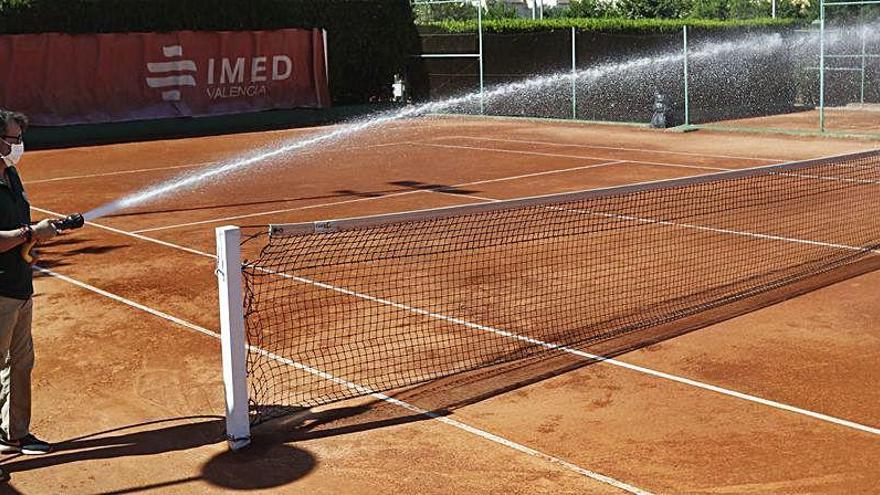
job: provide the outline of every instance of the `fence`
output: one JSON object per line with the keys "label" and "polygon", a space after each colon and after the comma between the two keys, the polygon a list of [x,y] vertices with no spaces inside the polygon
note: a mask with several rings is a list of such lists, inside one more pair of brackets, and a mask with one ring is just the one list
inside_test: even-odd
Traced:
{"label": "fence", "polygon": [[[664,95],[672,107],[672,120],[676,125],[796,132],[880,136],[880,24],[873,13],[858,19],[838,20],[826,29],[824,15],[813,29],[767,28],[744,28],[722,32],[684,27],[680,32],[652,33],[607,33],[574,29],[520,33],[450,33],[435,29],[421,29],[422,51],[434,55],[422,64],[427,76],[421,92],[435,99],[512,85],[509,97],[479,98],[480,104],[456,108],[455,112],[497,115],[607,121],[646,124],[650,121],[655,93]],[[554,74],[553,83],[535,84],[532,93],[517,92],[515,86],[537,80]],[[833,3],[864,5],[880,4],[880,0]],[[456,58],[456,54],[471,54],[472,58]]]}

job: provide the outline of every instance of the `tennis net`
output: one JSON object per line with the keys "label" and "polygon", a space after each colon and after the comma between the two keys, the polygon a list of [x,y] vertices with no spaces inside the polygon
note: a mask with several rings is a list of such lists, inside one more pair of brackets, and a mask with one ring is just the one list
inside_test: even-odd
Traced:
{"label": "tennis net", "polygon": [[399,388],[474,369],[550,353],[597,349],[601,343],[660,326],[821,274],[874,254],[880,243],[880,150],[857,154],[601,190],[344,220],[271,226],[257,258],[244,264],[244,318],[248,345],[247,365],[251,422],[260,422],[291,406],[312,406],[375,392]]}

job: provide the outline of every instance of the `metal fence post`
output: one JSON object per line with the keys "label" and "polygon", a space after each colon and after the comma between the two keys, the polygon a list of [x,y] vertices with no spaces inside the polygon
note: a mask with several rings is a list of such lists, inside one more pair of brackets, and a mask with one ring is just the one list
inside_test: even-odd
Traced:
{"label": "metal fence post", "polygon": [[478,24],[478,49],[479,59],[478,63],[479,69],[480,104],[480,115],[484,114],[484,69],[483,46],[483,33],[482,10],[482,2],[477,2]]}
{"label": "metal fence post", "polygon": [[820,41],[819,74],[820,79],[819,83],[819,132],[825,133],[825,0],[820,0]]}
{"label": "metal fence post", "polygon": [[684,125],[689,127],[690,123],[689,89],[689,63],[688,32],[688,28],[685,24],[683,27],[683,64],[684,86],[683,88],[684,92]]}
{"label": "metal fence post", "polygon": [[576,49],[576,29],[573,25],[571,28],[571,87],[572,95],[571,99],[572,103],[572,119],[577,119],[577,72]]}
{"label": "metal fence post", "polygon": [[860,103],[864,104],[865,102],[866,70],[867,66],[866,62],[867,58],[867,28],[864,24],[864,20],[862,20],[861,39],[862,43],[861,50],[861,73],[860,96]]}

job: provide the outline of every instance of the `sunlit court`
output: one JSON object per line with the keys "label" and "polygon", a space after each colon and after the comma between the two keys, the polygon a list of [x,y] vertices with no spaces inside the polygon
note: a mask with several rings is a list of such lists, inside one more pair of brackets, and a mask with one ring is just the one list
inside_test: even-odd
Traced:
{"label": "sunlit court", "polygon": [[[0,493],[611,494],[710,493],[802,494],[874,493],[880,482],[880,304],[880,131],[877,2],[821,3],[814,10],[758,1],[753,19],[717,21],[697,2],[677,18],[633,21],[618,7],[572,2],[386,2],[382,10],[360,4],[349,15],[401,31],[394,53],[367,28],[328,18],[294,26],[299,10],[271,10],[288,25],[249,32],[250,20],[232,30],[194,29],[42,34],[25,31],[0,35],[0,50],[22,80],[79,57],[116,60],[132,77],[95,76],[100,84],[71,98],[53,79],[17,92],[0,76],[3,219],[30,216],[0,229],[0,350],[9,354],[0,376]],[[32,376],[20,340],[29,317],[35,360]],[[24,24],[41,6],[5,7]],[[33,291],[12,284],[22,269]],[[70,76],[71,87],[93,76],[86,71]]]}
{"label": "sunlit court", "polygon": [[[289,330],[288,342],[338,352],[321,363],[328,368],[358,362],[343,378],[351,380],[360,374],[404,382],[434,358],[449,377],[366,394],[292,367],[264,385],[269,396],[281,417],[253,427],[254,444],[236,453],[227,452],[220,354],[214,229],[226,225],[242,225],[244,258],[257,259],[271,223],[285,224],[497,202],[510,199],[714,174],[870,149],[868,143],[708,133],[661,134],[645,129],[440,117],[397,123],[385,132],[354,138],[341,146],[276,160],[259,169],[213,181],[198,192],[101,218],[48,244],[39,262],[37,287],[47,309],[37,315],[39,362],[35,393],[42,431],[69,439],[63,450],[49,457],[14,459],[5,464],[21,483],[80,483],[91,492],[140,487],[146,477],[180,492],[243,487],[291,487],[317,493],[345,489],[345,479],[357,484],[441,493],[452,483],[461,490],[547,483],[553,492],[621,492],[592,473],[662,492],[702,487],[706,479],[762,481],[782,474],[794,484],[822,465],[835,476],[809,482],[856,487],[876,475],[871,459],[876,448],[873,335],[876,308],[872,296],[874,255],[869,253],[855,264],[661,328],[649,328],[567,349],[508,349],[516,358],[506,363],[492,338],[463,335],[460,349],[427,349],[441,345],[412,311],[391,307],[400,319],[362,362],[344,352],[372,331],[377,337],[388,314],[357,306],[358,298],[308,286],[299,288],[324,304],[333,320]],[[38,164],[24,176],[34,210],[46,215],[87,209],[227,155],[242,138],[269,146],[313,133],[320,129],[151,142],[34,152],[26,159]],[[567,311],[590,312],[591,301],[579,301],[577,291],[590,295],[584,281],[531,274],[537,297],[504,303],[511,313],[487,318],[546,336],[573,318]],[[663,225],[671,233],[645,231],[643,246],[621,244],[618,270],[631,286],[613,286],[625,297],[616,304],[647,307],[654,294],[638,293],[641,279],[676,286],[663,267],[689,252],[690,232]],[[395,304],[441,306],[445,316],[487,325],[486,316],[457,314],[449,293],[438,289],[458,270],[438,254],[411,265],[397,284],[418,278],[419,290]],[[717,258],[689,262],[723,267],[741,239],[722,216],[706,227],[731,230],[710,235]],[[504,248],[511,263],[477,262],[474,276],[502,277],[534,247]],[[387,298],[388,283],[365,266],[361,291]],[[598,254],[576,260],[577,246],[551,251],[568,264],[606,266]],[[626,262],[636,262],[635,246],[654,259],[652,270],[626,275]],[[431,456],[431,472],[402,475],[413,456]],[[821,205],[806,197],[796,211],[776,206],[779,215],[807,216]],[[798,249],[796,241],[748,239],[771,249]],[[440,238],[453,238],[471,227],[452,218]],[[419,360],[408,376],[397,345]],[[292,398],[312,392],[321,406],[309,409]],[[416,240],[403,233],[389,242],[398,248]],[[844,206],[863,222],[862,204]],[[550,260],[540,249],[525,261]],[[465,250],[450,259],[475,263]],[[618,356],[603,363],[582,354]],[[348,400],[335,403],[315,391]],[[807,241],[831,242],[820,233]],[[781,265],[780,258],[754,262]],[[309,339],[338,339],[317,345]],[[528,215],[517,221],[527,230]]]}

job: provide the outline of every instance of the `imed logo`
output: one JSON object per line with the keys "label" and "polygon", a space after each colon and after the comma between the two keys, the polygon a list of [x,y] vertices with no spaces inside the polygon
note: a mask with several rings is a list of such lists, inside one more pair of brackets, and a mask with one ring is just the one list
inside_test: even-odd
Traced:
{"label": "imed logo", "polygon": [[165,58],[170,60],[163,62],[147,63],[147,70],[154,77],[147,77],[146,81],[149,88],[177,88],[175,89],[167,89],[162,92],[162,100],[167,101],[181,101],[180,87],[187,86],[196,86],[196,78],[187,72],[197,73],[197,64],[191,60],[180,60],[183,54],[182,45],[170,45],[162,48]]}
{"label": "imed logo", "polygon": [[293,61],[287,55],[278,55],[271,57],[259,56],[248,59],[243,57],[234,58],[208,59],[207,64],[207,96],[213,100],[229,98],[262,96],[268,94],[269,89],[267,85],[268,81],[277,82],[289,79],[293,72]]}
{"label": "imed logo", "polygon": [[292,77],[294,70],[293,60],[287,55],[283,55],[227,58],[209,58],[198,64],[193,60],[183,60],[183,47],[180,45],[162,46],[166,61],[147,63],[149,75],[146,79],[147,85],[151,88],[163,89],[161,98],[165,101],[181,101],[181,87],[198,86],[196,76],[200,75],[198,66],[206,67],[206,73],[198,79],[204,82],[204,94],[211,100],[266,96],[269,92],[269,84],[287,80]]}

